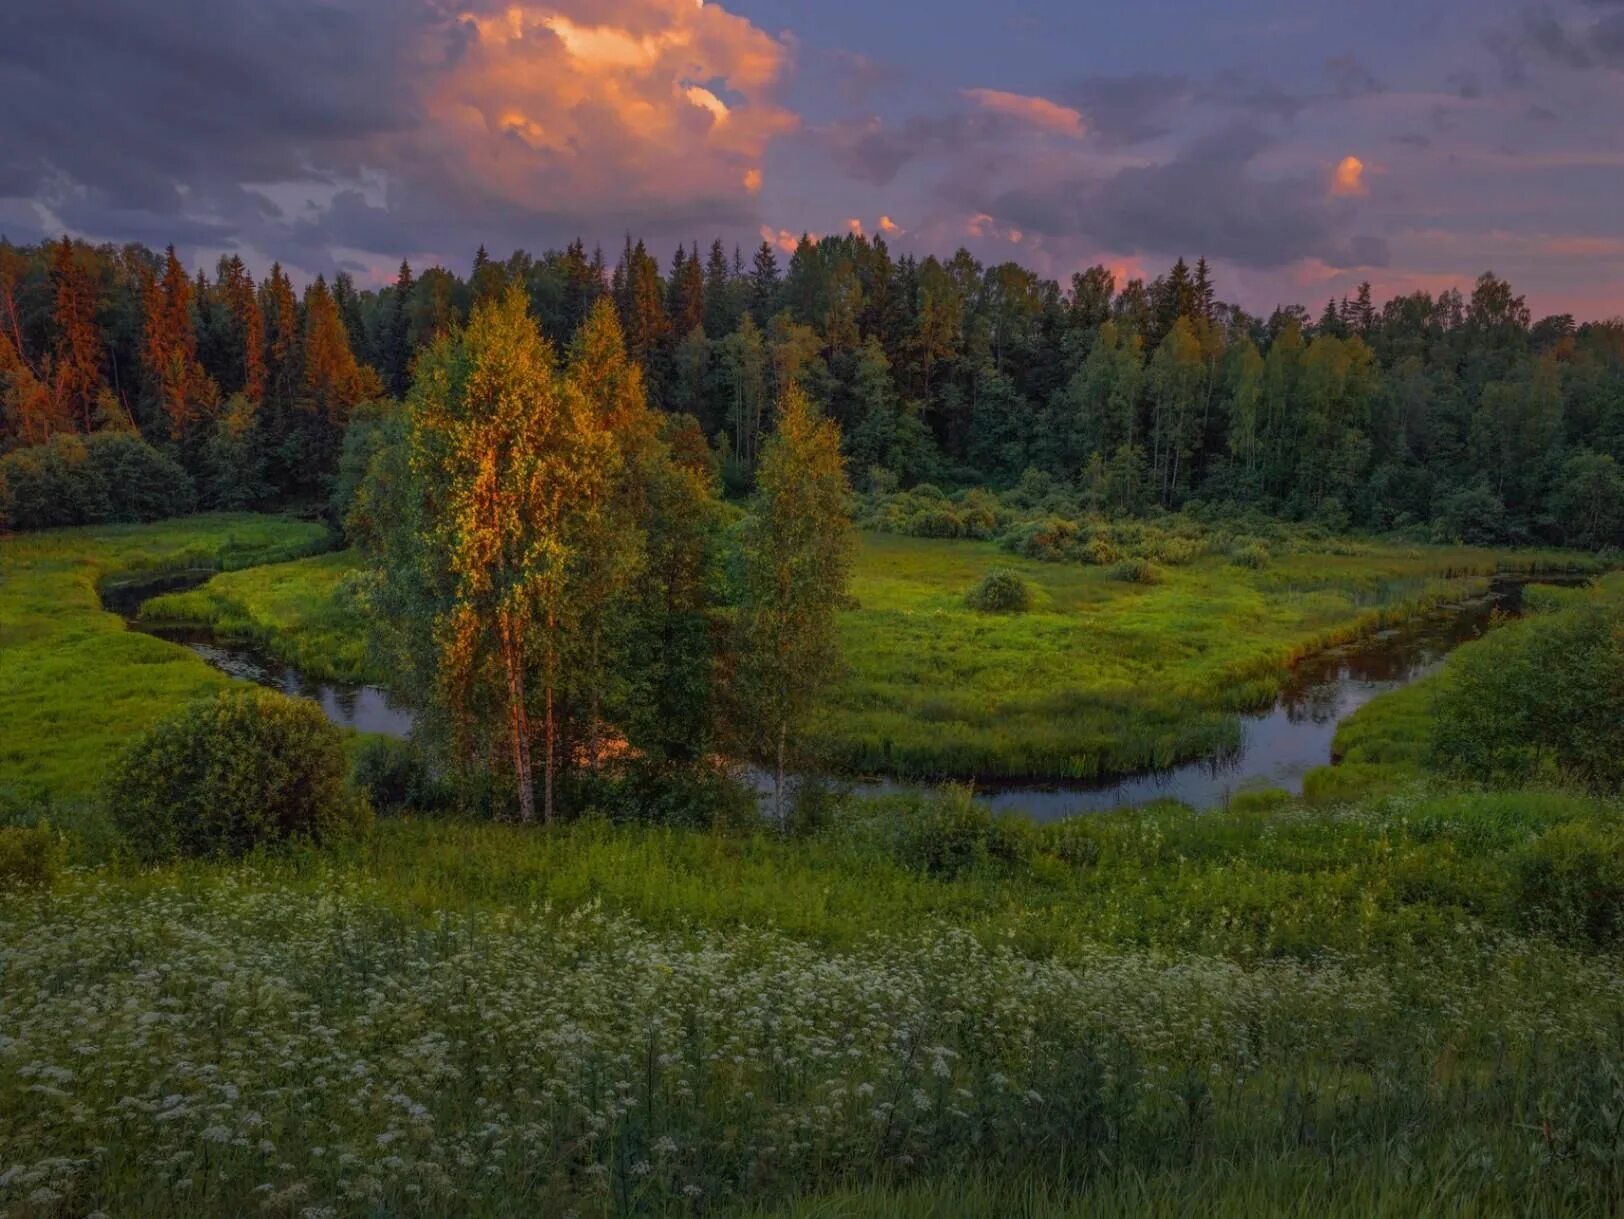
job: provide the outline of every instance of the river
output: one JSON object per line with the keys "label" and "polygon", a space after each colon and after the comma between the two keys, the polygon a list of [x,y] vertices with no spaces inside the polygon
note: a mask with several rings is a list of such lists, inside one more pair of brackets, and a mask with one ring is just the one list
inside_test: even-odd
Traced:
{"label": "river", "polygon": [[[1498,577],[1482,595],[1439,606],[1396,627],[1314,655],[1297,664],[1276,702],[1266,710],[1241,715],[1241,742],[1232,753],[1140,775],[1095,783],[1007,783],[978,786],[978,797],[997,811],[1021,810],[1041,821],[1134,805],[1169,797],[1200,809],[1224,807],[1235,793],[1268,787],[1300,792],[1305,773],[1332,761],[1332,742],[1339,722],[1378,695],[1410,684],[1436,670],[1454,647],[1480,636],[1499,617],[1521,613],[1523,587],[1528,582],[1575,583],[1564,577]],[[381,687],[314,680],[253,646],[218,641],[207,627],[146,623],[138,618],[140,603],[154,595],[200,584],[211,572],[184,572],[155,581],[104,588],[103,605],[124,617],[129,626],[186,645],[219,671],[318,702],[331,722],[366,732],[406,738],[414,723],[410,709],[393,704]],[[883,780],[855,782],[855,790],[881,793],[915,786]]]}

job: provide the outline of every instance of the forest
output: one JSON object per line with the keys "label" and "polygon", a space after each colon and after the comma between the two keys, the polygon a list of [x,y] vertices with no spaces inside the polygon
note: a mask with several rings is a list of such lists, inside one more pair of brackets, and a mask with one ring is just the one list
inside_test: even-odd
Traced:
{"label": "forest", "polygon": [[0,245],[0,1209],[22,1219],[86,1215],[932,1217],[1516,1215],[1611,1219],[1624,1204],[1624,320],[1534,319],[1508,283],[1485,273],[1470,290],[1251,315],[1220,301],[1205,261],[1120,285],[1098,266],[1060,286],[1016,265],[892,256],[884,240],[853,235],[754,252],[683,247],[666,267],[630,237],[615,263],[583,247],[413,271],[378,289],[221,259],[212,275],[139,246]]}
{"label": "forest", "polygon": [[1510,284],[1486,272],[1471,289],[1374,301],[1367,287],[1316,312],[1289,305],[1262,319],[1223,302],[1203,260],[1122,285],[1098,265],[1059,285],[1010,262],[986,268],[961,249],[951,260],[893,258],[882,236],[802,237],[782,268],[776,249],[678,248],[667,265],[630,237],[614,263],[581,245],[494,261],[481,248],[466,279],[444,268],[401,268],[394,285],[360,291],[346,272],[296,290],[277,265],[257,283],[239,257],[223,258],[211,277],[139,246],[94,248],[68,239],[32,247],[0,246],[0,447],[29,453],[6,461],[7,510],[19,528],[121,517],[120,506],[45,489],[70,450],[39,448],[56,438],[133,430],[184,468],[200,508],[236,509],[325,499],[338,472],[345,425],[361,404],[406,395],[415,356],[482,302],[519,288],[544,337],[565,349],[602,296],[611,300],[653,407],[694,420],[731,495],[747,493],[784,389],[795,384],[839,427],[853,482],[862,490],[928,485],[1012,487],[1031,471],[1061,481],[1088,510],[1119,516],[1183,509],[1255,510],[1284,519],[1486,544],[1542,542],[1596,548],[1624,541],[1624,334],[1617,321],[1534,318]]}

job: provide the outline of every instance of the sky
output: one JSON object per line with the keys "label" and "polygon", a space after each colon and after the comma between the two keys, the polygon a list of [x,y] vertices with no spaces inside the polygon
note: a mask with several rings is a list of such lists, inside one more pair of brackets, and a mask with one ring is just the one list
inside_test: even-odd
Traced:
{"label": "sky", "polygon": [[895,253],[951,255],[961,244],[989,265],[1013,259],[1061,281],[1097,262],[1125,277],[1158,275],[1176,258],[1209,258],[1222,296],[1262,313],[1283,302],[1317,306],[1369,280],[1377,296],[1465,286],[1486,269],[1510,279],[1537,314],[1624,315],[1624,0],[1005,0],[725,0],[7,0],[0,17],[0,232],[15,242],[68,233],[95,241],[173,243],[193,266],[235,249],[261,272],[275,258],[301,276],[347,268],[363,284],[387,282],[402,257],[466,272],[475,248],[543,250],[579,236],[614,255],[629,231],[667,261],[680,241],[752,246],[856,230],[884,236]]}

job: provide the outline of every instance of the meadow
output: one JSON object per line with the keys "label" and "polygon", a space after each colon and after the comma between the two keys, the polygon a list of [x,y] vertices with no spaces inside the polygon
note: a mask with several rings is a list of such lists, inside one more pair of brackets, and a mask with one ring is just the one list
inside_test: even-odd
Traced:
{"label": "meadow", "polygon": [[[1459,598],[1497,571],[1558,569],[1582,560],[1562,553],[1319,540],[1283,550],[1259,567],[1238,564],[1225,553],[1202,553],[1160,568],[1153,585],[1124,580],[1114,568],[1028,559],[981,541],[928,539],[865,531],[851,582],[852,605],[839,616],[842,673],[823,699],[805,742],[816,759],[841,772],[940,778],[1088,779],[1164,766],[1222,751],[1239,739],[1234,712],[1268,704],[1292,662],[1311,652],[1370,633],[1440,601]],[[344,551],[222,574],[200,588],[155,598],[143,607],[143,617],[157,624],[204,623],[223,638],[262,647],[314,678],[387,684],[387,676],[369,669],[361,617],[353,597],[355,553]],[[995,568],[1016,572],[1031,590],[1034,605],[1026,614],[988,614],[967,608],[964,595]]]}
{"label": "meadow", "polygon": [[1563,795],[1409,796],[1318,813],[1285,806],[1209,818],[1162,808],[1011,831],[951,794],[852,806],[809,839],[615,827],[593,820],[547,835],[508,826],[400,819],[381,823],[368,840],[223,864],[73,868],[48,892],[0,896],[4,1037],[0,1044],[0,1204],[13,1216],[194,1213],[503,1215],[1168,1213],[1612,1215],[1624,1197],[1624,1146],[1612,1117],[1624,1101],[1624,979],[1615,945],[1593,943],[1545,865],[1579,838],[1618,850],[1617,808]]}
{"label": "meadow", "polygon": [[127,629],[121,618],[102,609],[99,591],[103,585],[195,569],[227,570],[281,561],[325,549],[329,545],[327,528],[316,523],[252,514],[213,514],[154,524],[85,527],[0,538],[0,789],[26,794],[81,795],[93,790],[108,759],[131,735],[189,699],[224,686],[227,680],[186,648]]}

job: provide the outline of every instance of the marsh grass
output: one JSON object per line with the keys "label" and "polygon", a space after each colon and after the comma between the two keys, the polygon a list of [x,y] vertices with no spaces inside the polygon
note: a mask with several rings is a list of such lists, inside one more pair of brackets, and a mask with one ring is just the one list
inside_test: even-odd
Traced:
{"label": "marsh grass", "polygon": [[222,687],[228,681],[187,649],[128,629],[118,616],[103,610],[97,590],[105,583],[157,577],[167,572],[200,568],[229,569],[292,558],[325,548],[329,534],[320,524],[250,514],[214,514],[154,524],[93,526],[0,538],[0,790],[33,796],[82,794],[93,790],[112,755],[132,735],[191,698]]}

